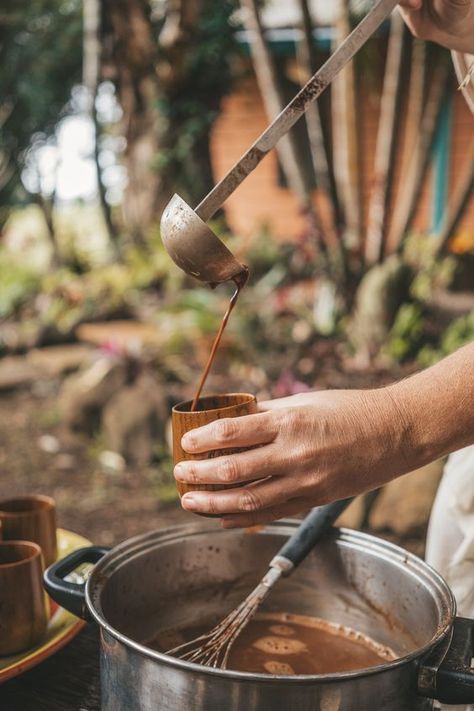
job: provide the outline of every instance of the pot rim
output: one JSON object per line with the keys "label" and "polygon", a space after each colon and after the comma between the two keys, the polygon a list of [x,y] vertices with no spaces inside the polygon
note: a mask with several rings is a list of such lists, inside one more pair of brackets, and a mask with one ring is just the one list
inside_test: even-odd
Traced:
{"label": "pot rim", "polygon": [[[176,658],[152,649],[128,637],[113,627],[106,619],[100,608],[100,590],[108,576],[104,568],[114,562],[111,572],[134,553],[139,553],[150,548],[150,543],[158,538],[161,543],[205,533],[235,534],[235,530],[218,529],[204,524],[189,524],[175,526],[139,535],[125,541],[115,547],[96,564],[87,581],[85,591],[86,603],[92,617],[101,629],[129,648],[151,659],[183,671],[228,678],[237,681],[256,681],[264,683],[289,684],[308,684],[337,682],[387,672],[422,657],[429,651],[442,642],[450,632],[456,615],[456,604],[454,595],[444,579],[435,569],[420,558],[399,546],[376,536],[348,528],[336,527],[328,534],[334,538],[383,552],[395,563],[402,564],[419,573],[431,581],[432,587],[437,588],[444,599],[445,619],[440,622],[435,634],[429,642],[407,654],[392,661],[368,668],[328,674],[310,675],[275,675],[227,670],[205,666]],[[245,530],[245,535],[257,535],[278,533],[291,536],[291,529],[297,527],[302,521],[293,519],[283,519],[263,526],[258,530]]]}

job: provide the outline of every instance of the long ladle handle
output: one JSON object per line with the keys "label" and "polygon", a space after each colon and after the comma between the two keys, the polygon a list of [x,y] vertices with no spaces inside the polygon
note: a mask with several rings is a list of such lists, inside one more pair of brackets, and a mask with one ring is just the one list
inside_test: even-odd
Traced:
{"label": "long ladle handle", "polygon": [[353,501],[353,497],[337,501],[315,508],[309,513],[295,532],[284,545],[272,560],[270,566],[282,570],[283,575],[287,575],[303,561],[322,537],[335,522],[339,516],[349,505]]}
{"label": "long ladle handle", "polygon": [[387,18],[398,4],[398,0],[380,0],[325,63],[267,128],[250,148],[201,202],[196,208],[195,212],[205,223],[213,216],[226,200],[276,144],[281,137],[285,135],[303,114],[308,104],[318,98],[336,76]]}

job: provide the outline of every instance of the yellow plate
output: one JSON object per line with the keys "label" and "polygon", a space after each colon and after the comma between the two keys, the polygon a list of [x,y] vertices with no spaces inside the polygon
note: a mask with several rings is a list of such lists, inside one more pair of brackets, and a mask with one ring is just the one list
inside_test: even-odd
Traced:
{"label": "yellow plate", "polygon": [[[44,638],[34,647],[16,655],[5,657],[0,657],[0,683],[24,672],[35,666],[56,652],[76,636],[81,629],[86,623],[69,612],[53,603],[52,612]],[[63,529],[58,529],[58,559],[63,558],[70,553],[79,548],[91,545],[90,541],[79,535]]]}

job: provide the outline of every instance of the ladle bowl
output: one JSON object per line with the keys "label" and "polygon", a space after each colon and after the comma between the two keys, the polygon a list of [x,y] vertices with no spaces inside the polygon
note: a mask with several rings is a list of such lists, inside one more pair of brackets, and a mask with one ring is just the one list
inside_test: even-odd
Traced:
{"label": "ladle bowl", "polygon": [[179,195],[175,194],[166,206],[161,219],[161,237],[166,249],[173,260],[183,271],[199,280],[213,285],[234,279],[246,271],[245,265],[240,264],[221,240],[199,216]]}

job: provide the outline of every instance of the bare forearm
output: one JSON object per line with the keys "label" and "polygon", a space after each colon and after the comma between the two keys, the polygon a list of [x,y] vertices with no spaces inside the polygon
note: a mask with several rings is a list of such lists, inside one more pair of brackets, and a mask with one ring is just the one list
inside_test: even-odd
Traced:
{"label": "bare forearm", "polygon": [[474,342],[432,367],[412,377],[386,388],[400,414],[400,425],[405,431],[405,452],[411,468],[418,466],[474,443]]}
{"label": "bare forearm", "polygon": [[381,389],[315,392],[263,403],[261,413],[212,423],[189,433],[182,439],[183,448],[193,454],[226,448],[251,448],[236,454],[222,455],[216,458],[181,462],[175,468],[175,478],[188,484],[232,484],[238,487],[223,491],[187,493],[182,500],[183,507],[191,511],[222,515],[226,526],[243,526],[265,522],[306,510],[310,507],[373,489],[428,462],[474,442],[474,343],[429,369],[396,384]]}

